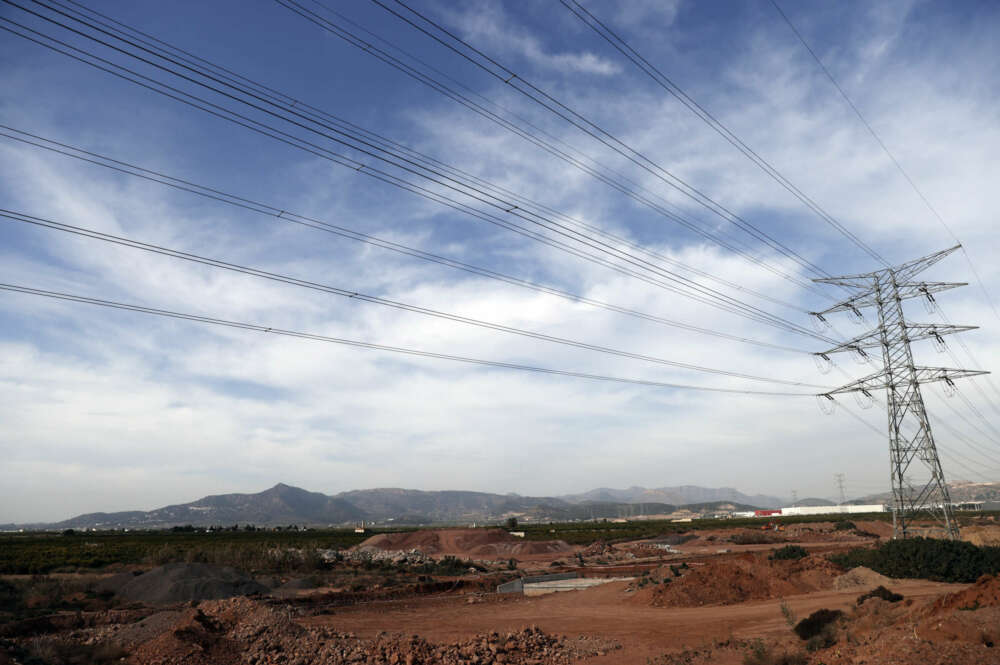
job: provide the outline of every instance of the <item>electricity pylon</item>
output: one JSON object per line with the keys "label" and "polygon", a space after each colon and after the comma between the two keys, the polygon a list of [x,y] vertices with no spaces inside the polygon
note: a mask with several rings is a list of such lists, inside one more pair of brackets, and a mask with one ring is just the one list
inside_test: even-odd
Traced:
{"label": "electricity pylon", "polygon": [[[858,275],[817,279],[812,281],[843,286],[856,292],[851,297],[821,312],[811,313],[825,322],[824,314],[847,311],[861,319],[861,308],[877,307],[879,326],[873,330],[818,354],[826,360],[831,353],[853,351],[867,359],[866,349],[881,346],[883,369],[820,396],[832,401],[835,394],[858,392],[870,398],[873,390],[886,389],[887,399],[894,539],[911,536],[912,522],[920,516],[932,518],[949,539],[958,538],[958,529],[920,388],[921,384],[939,381],[952,385],[953,379],[989,373],[984,371],[916,366],[909,343],[923,339],[932,339],[941,345],[943,335],[974,329],[970,326],[962,326],[908,323],[905,319],[901,301],[922,295],[933,305],[933,293],[961,286],[965,283],[921,282],[912,280],[916,275],[957,249],[960,245],[896,266]],[[906,472],[915,461],[920,461],[930,474],[930,480],[915,482]]]}
{"label": "electricity pylon", "polygon": [[845,474],[841,473],[838,473],[834,476],[839,490],[840,500],[840,505],[843,506],[847,502],[844,484]]}

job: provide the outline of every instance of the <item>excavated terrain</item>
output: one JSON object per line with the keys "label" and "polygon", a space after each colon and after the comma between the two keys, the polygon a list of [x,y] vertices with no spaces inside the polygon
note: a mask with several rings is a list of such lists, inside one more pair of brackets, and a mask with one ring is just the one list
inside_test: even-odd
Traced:
{"label": "excavated terrain", "polygon": [[[309,575],[255,574],[200,564],[175,564],[117,574],[91,575],[89,586],[73,581],[73,574],[14,580],[29,589],[27,617],[0,625],[0,663],[69,665],[77,663],[184,664],[460,664],[735,665],[863,665],[923,663],[957,665],[1000,663],[1000,578],[987,575],[972,585],[890,579],[864,567],[844,571],[826,559],[829,552],[878,541],[877,523],[857,525],[856,533],[821,522],[771,535],[779,542],[729,546],[733,539],[744,539],[748,529],[721,529],[654,540],[572,547],[561,541],[527,542],[499,530],[450,529],[379,535],[361,544],[355,551],[365,556],[336,558]],[[554,571],[571,570],[588,577],[632,577],[591,588],[536,597],[492,593],[500,581]],[[817,635],[801,640],[791,628],[821,609],[836,618]],[[807,548],[809,556],[788,560],[773,558],[773,551],[795,542]],[[57,579],[71,596],[49,595],[50,614],[43,614],[38,596]],[[89,594],[94,610],[58,611],[63,602]],[[516,552],[520,570],[507,569]],[[415,553],[401,558],[368,554]],[[866,599],[877,586],[889,589]]]}

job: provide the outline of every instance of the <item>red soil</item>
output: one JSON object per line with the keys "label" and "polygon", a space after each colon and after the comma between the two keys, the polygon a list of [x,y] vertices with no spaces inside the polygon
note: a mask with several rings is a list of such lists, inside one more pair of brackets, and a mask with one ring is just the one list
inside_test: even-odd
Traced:
{"label": "red soil", "polygon": [[824,558],[811,556],[797,561],[771,561],[765,555],[748,553],[692,568],[678,578],[673,578],[669,566],[652,575],[653,580],[663,577],[672,581],[638,591],[633,602],[646,603],[655,606],[695,607],[704,605],[741,603],[746,601],[778,598],[832,588],[834,579],[843,571]]}
{"label": "red soil", "polygon": [[[657,607],[632,601],[625,582],[616,582],[585,590],[536,597],[500,596],[473,598],[457,597],[410,599],[369,606],[338,608],[334,614],[318,615],[298,620],[306,626],[327,626],[340,631],[353,631],[361,637],[375,636],[385,629],[404,634],[418,634],[429,641],[448,642],[470,639],[475,634],[490,631],[516,631],[533,624],[550,634],[585,635],[622,644],[622,649],[581,662],[596,665],[632,665],[650,662],[659,665],[690,663],[721,665],[741,665],[747,650],[744,646],[716,649],[714,645],[733,639],[789,640],[789,649],[803,651],[802,642],[792,633],[783,614],[782,605],[800,619],[821,608],[841,609],[849,613],[856,607],[857,590],[845,591],[825,590],[778,599],[698,607]],[[932,598],[961,588],[957,585],[908,580],[892,587],[910,599]],[[683,649],[702,648],[712,646],[711,656],[704,660],[666,659],[663,655]],[[850,663],[918,663],[922,661],[863,658]],[[956,658],[953,665],[970,665],[984,661]],[[812,663],[824,662],[831,650],[825,650]]]}
{"label": "red soil", "polygon": [[928,611],[932,614],[937,614],[951,610],[964,610],[968,611],[988,607],[1000,607],[1000,575],[984,575],[973,585],[961,591],[943,596],[929,606]]}

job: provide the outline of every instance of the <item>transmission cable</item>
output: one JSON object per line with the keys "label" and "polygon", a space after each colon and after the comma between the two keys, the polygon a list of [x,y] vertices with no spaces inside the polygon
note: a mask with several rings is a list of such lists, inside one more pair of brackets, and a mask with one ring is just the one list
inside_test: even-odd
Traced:
{"label": "transmission cable", "polygon": [[[874,432],[880,436],[884,436],[884,432],[880,430],[851,409],[844,403],[839,404],[847,414],[870,430]],[[957,464],[966,470],[979,476],[985,480],[990,480],[988,477],[969,467],[954,458],[950,461]],[[939,456],[943,454],[949,457],[952,456],[948,453],[957,453],[957,451],[949,451],[947,453],[938,446],[935,446]]]}
{"label": "transmission cable", "polygon": [[[211,113],[217,116],[294,146],[335,162],[343,166],[347,166],[359,172],[363,171],[367,174],[433,200],[504,228],[511,230],[548,245],[554,246],[587,260],[603,265],[623,274],[635,277],[642,280],[707,304],[763,322],[803,334],[815,335],[807,330],[764,311],[694,282],[661,269],[658,273],[667,273],[667,279],[673,281],[687,282],[686,287],[704,295],[693,295],[659,281],[648,278],[638,274],[629,269],[610,263],[604,259],[572,248],[559,241],[527,230],[520,226],[506,221],[479,210],[469,207],[454,200],[409,182],[402,180],[395,176],[334,153],[332,160],[329,154],[321,154],[318,150],[330,153],[316,145],[275,129],[251,119],[197,97],[184,92],[106,60],[88,52],[78,49],[46,35],[45,38],[82,53],[118,69],[161,86],[181,95],[195,99],[216,109],[222,110],[241,119],[235,120],[170,93],[165,92],[124,75],[68,53],[58,48],[12,30],[3,28],[13,33],[69,56],[82,62],[140,85],[192,106]],[[278,136],[246,123],[251,123],[265,127],[282,136]],[[511,209],[503,212],[513,213],[530,222],[539,223],[534,220],[529,219]],[[37,34],[37,32],[7,19],[0,19]],[[628,263],[638,263],[630,257],[620,259]],[[591,243],[574,238],[573,239],[593,248]],[[316,149],[305,148],[295,141],[304,143]],[[711,298],[720,299],[722,303],[714,302]],[[92,40],[101,41],[91,36],[86,36]],[[293,121],[288,121],[294,124],[302,125]],[[562,235],[568,234],[557,230]],[[51,22],[59,23],[45,17]],[[617,250],[619,254],[626,254]],[[9,0],[3,0],[11,4]],[[270,112],[273,116],[277,114]]]}
{"label": "transmission cable", "polygon": [[[561,146],[581,160],[606,174],[611,174],[620,181],[626,183],[647,197],[654,198],[673,212],[656,210],[668,217],[672,214],[682,218],[672,220],[685,226],[687,222],[682,217],[680,209],[667,199],[619,171],[602,164],[557,136],[547,131],[524,116],[487,97],[419,57],[382,37],[318,0],[311,0],[314,4],[360,31],[482,101],[493,108],[514,119],[555,143]],[[502,118],[488,117],[478,105],[464,101],[436,88],[401,66],[400,62],[387,60],[369,45],[361,47],[343,35],[331,30],[334,34],[368,54],[373,55],[391,66],[438,91],[476,113],[484,116],[520,136],[521,129],[516,126],[510,127],[503,125]],[[716,236],[706,236],[699,230],[691,229],[730,251],[736,251],[725,244]],[[733,237],[729,240],[749,250],[749,245],[737,238]],[[752,262],[761,264],[756,257],[737,252],[742,257]],[[334,30],[340,30],[349,36],[350,32],[327,21]],[[583,169],[589,174],[599,179],[600,175]],[[549,151],[549,146],[542,143],[539,147]],[[632,193],[620,190],[631,198]],[[647,206],[647,201],[635,199]],[[355,39],[361,41],[358,37],[351,35]],[[573,164],[579,168],[583,166]],[[304,15],[307,19],[314,20]]]}
{"label": "transmission cable", "polygon": [[[993,457],[994,452],[986,449],[973,441],[971,437],[965,434],[942,419],[938,418],[938,423],[947,429],[951,434],[984,457],[1000,465],[1000,458]],[[977,428],[956,408],[950,402],[946,397],[940,400],[951,410],[953,414],[961,420],[975,432],[981,436],[985,436],[989,441],[989,436],[984,434]]]}
{"label": "transmission cable", "polygon": [[[2,132],[0,136],[82,161],[264,215],[270,219],[278,220],[325,232],[405,255],[541,293],[558,297],[573,303],[580,303],[667,326],[767,348],[812,355],[810,351],[747,338],[672,320],[644,312],[623,307],[538,283],[525,280],[500,272],[466,263],[366,234],[344,227],[301,215],[269,204],[262,203],[151,170],[5,126],[0,124],[0,128],[53,144],[48,145]],[[82,154],[72,154],[71,150]]]}
{"label": "transmission cable", "polygon": [[797,393],[745,390],[680,384],[593,374],[453,355],[408,348],[392,346],[283,329],[259,324],[235,321],[100,299],[80,295],[49,291],[20,285],[0,283],[0,289],[8,291],[86,304],[202,323],[337,344],[366,349],[500,368],[618,383],[722,393],[779,396],[809,396],[805,393]]}
{"label": "transmission cable", "polygon": [[[465,47],[467,51],[413,20],[389,7],[381,0],[370,0],[374,3],[467,60],[474,65],[571,124],[692,200],[766,245],[807,269],[821,275],[828,276],[823,270],[751,223],[712,199],[703,192],[670,172],[640,151],[633,148],[602,127],[523,78],[513,71],[477,49],[442,26],[400,0],[395,0],[396,3],[428,25]],[[294,0],[275,0],[280,3],[298,5]],[[494,67],[483,64],[483,58]],[[468,51],[480,57],[474,57]]]}
{"label": "transmission cable", "polygon": [[[969,377],[972,384],[999,416],[1000,414],[1000,408],[994,400],[990,398],[975,379],[974,377]],[[969,347],[963,337],[960,334],[956,339],[970,360],[977,366],[983,366]],[[933,305],[941,319],[948,325],[952,325],[951,321],[936,300]],[[997,396],[1000,397],[1000,390],[993,381],[990,375],[983,376],[983,378]],[[948,348],[949,353],[956,363],[961,364],[949,346]]]}
{"label": "transmission cable", "polygon": [[873,258],[886,266],[890,265],[883,257],[810,198],[713,115],[691,97],[659,69],[653,65],[607,25],[591,13],[577,0],[559,0],[566,8],[670,94],[774,180],[826,222]]}
{"label": "transmission cable", "polygon": [[[457,168],[304,102],[300,100],[170,44],[105,15],[87,8],[73,0],[66,0],[72,4],[107,20],[92,19],[98,24],[118,32],[109,22],[119,26],[123,30],[135,33],[147,38],[133,37],[136,41],[156,49],[160,49],[153,42],[182,55],[176,56],[179,61],[195,67],[184,66],[192,72],[203,66],[213,69],[218,81],[246,93],[242,86],[250,86],[255,94],[266,98],[287,110],[297,109],[299,116],[314,119],[316,115],[350,133],[357,134],[381,147],[388,146],[423,164],[442,169],[448,173],[473,182],[480,187],[514,199],[522,208],[526,205],[543,211],[573,225],[578,226],[682,269],[724,285],[732,289],[742,291],[776,304],[803,312],[802,308],[769,295],[743,286],[684,263],[591,224],[587,223],[498,185],[489,182],[464,170]],[[48,1],[73,13],[73,9],[56,0]],[[161,53],[144,49],[161,57]]]}
{"label": "transmission cable", "polygon": [[804,282],[784,271],[769,264],[747,252],[737,248],[719,237],[705,231],[685,218],[662,207],[604,174],[582,163],[558,148],[492,112],[429,76],[418,71],[372,44],[361,39],[327,19],[299,5],[292,6],[284,4],[287,8],[362,51],[377,58],[456,102],[496,123],[531,143],[607,184],[615,189],[697,234],[731,251],[769,271],[793,282],[825,298],[833,298],[828,293],[818,290],[813,284]]}
{"label": "transmission cable", "polygon": [[240,265],[106,233],[91,229],[0,208],[0,217],[49,229],[56,230],[136,249],[273,281],[419,314],[511,334],[616,356],[691,370],[732,377],[802,387],[829,388],[812,384],[762,377],[702,366],[635,353],[513,327],[449,313],[379,297],[351,290]]}
{"label": "transmission cable", "polygon": [[878,134],[846,92],[839,84],[835,78],[777,2],[777,0],[770,1],[778,13],[805,48],[851,109],[923,203],[949,234],[956,244],[961,245],[963,254],[969,266],[980,286],[995,316],[1000,320],[1000,314],[993,298],[972,261],[964,245],[934,206],[930,202]]}
{"label": "transmission cable", "polygon": [[[394,157],[404,159],[410,166],[419,166],[426,169],[439,178],[444,177],[453,183],[465,187],[469,187],[468,183],[458,181],[435,169],[440,168],[454,175],[471,180],[479,187],[500,192],[505,196],[511,197],[522,204],[526,203],[530,206],[540,209],[563,219],[575,226],[580,226],[614,241],[622,243],[633,249],[638,250],[655,257],[672,265],[726,285],[730,288],[748,293],[760,298],[803,312],[799,307],[718,277],[709,273],[638,245],[630,241],[605,231],[595,226],[581,222],[560,212],[547,207],[476,177],[415,151],[409,149],[397,142],[391,141],[374,133],[322,111],[317,113],[338,126],[332,127],[321,120],[316,120],[315,115],[301,109],[303,105],[297,100],[289,96],[251,81],[245,77],[238,75],[240,79],[250,81],[250,85],[255,87],[252,91],[245,90],[244,85],[232,77],[225,74],[209,75],[202,71],[198,65],[189,59],[181,57],[180,61],[163,55],[156,46],[145,40],[139,40],[155,50],[140,46],[132,41],[124,39],[119,35],[96,27],[76,17],[54,9],[45,3],[38,0],[32,0],[36,3],[64,16],[146,52],[161,58],[211,80],[253,97],[257,100],[278,106],[300,118],[314,122],[327,129],[360,142],[367,148],[372,148],[386,152]],[[519,207],[527,214],[565,229],[565,227],[542,215],[526,210],[520,206],[477,188],[473,186],[474,191],[480,194],[484,194],[494,200],[484,202],[507,212],[511,212]],[[364,149],[351,144],[345,143],[326,134],[319,133],[326,138],[330,138],[351,148],[362,152],[367,155],[386,161],[383,157],[371,153]],[[206,86],[202,83],[178,74],[174,71],[160,67],[166,71],[203,86],[221,94],[225,94],[217,89]],[[264,88],[291,100],[290,102],[278,99],[275,95],[260,91],[256,88]],[[199,58],[199,60],[216,69],[220,69],[227,73],[231,71]],[[407,154],[401,157],[398,153],[384,147],[388,145],[394,150],[401,150]],[[103,22],[96,21],[101,25],[117,31],[114,27]],[[231,99],[245,103],[246,101],[227,95]],[[56,0],[50,0],[57,5],[65,7]],[[183,61],[196,66],[194,68],[183,63]],[[62,24],[54,22],[62,27],[73,30]],[[95,40],[109,47],[105,41]],[[457,189],[467,196],[467,191]],[[394,165],[400,167],[398,163],[389,161]],[[434,178],[435,182],[447,185]],[[361,134],[363,138],[358,139],[357,134]],[[137,58],[150,64],[148,60]],[[269,112],[251,104],[255,108]],[[133,54],[125,53],[133,57],[137,57]],[[418,174],[425,178],[427,174]],[[70,8],[66,7],[70,11],[75,11]],[[285,116],[279,116],[286,120]],[[474,197],[481,201],[480,197]]]}

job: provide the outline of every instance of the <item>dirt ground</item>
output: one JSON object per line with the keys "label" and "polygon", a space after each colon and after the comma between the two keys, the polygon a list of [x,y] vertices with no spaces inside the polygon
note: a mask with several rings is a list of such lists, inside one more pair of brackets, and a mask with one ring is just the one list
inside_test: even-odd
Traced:
{"label": "dirt ground", "polygon": [[[201,565],[167,566],[142,574],[92,575],[95,611],[67,611],[0,626],[0,665],[23,662],[24,653],[51,663],[98,663],[163,664],[417,665],[429,663],[491,665],[643,665],[873,665],[886,664],[975,665],[1000,662],[1000,576],[986,576],[972,585],[889,579],[863,567],[845,571],[826,559],[830,552],[874,543],[891,534],[885,522],[859,523],[847,530],[832,523],[803,524],[772,533],[743,528],[672,534],[659,540],[572,547],[561,541],[526,542],[501,530],[452,529],[379,535],[358,546],[363,551],[419,551],[428,556],[495,561],[497,565],[459,566],[459,572],[437,572],[425,563],[340,560],[328,573],[289,579],[273,575],[255,576],[256,596],[213,600],[224,586],[237,595],[249,581],[228,570],[207,577]],[[497,583],[519,575],[574,570],[584,577],[627,576],[631,579],[541,596],[493,593]],[[822,610],[829,621],[810,636],[795,635],[805,620]],[[789,544],[804,546],[810,553],[802,558],[773,558],[770,553]],[[146,603],[123,593],[145,579],[155,582]],[[51,578],[79,596],[82,582],[69,576]],[[969,531],[969,537],[989,542],[996,525]],[[174,583],[174,567],[189,573],[181,586]],[[508,558],[518,553],[519,571],[508,570]],[[862,596],[877,587],[889,588],[870,598]],[[91,660],[73,660],[77,652],[88,654]]]}
{"label": "dirt ground", "polygon": [[[431,641],[459,641],[486,631],[514,631],[533,624],[550,634],[595,636],[620,643],[623,648],[605,656],[579,662],[607,665],[643,663],[668,651],[699,647],[735,638],[755,638],[787,635],[790,631],[781,608],[783,602],[796,616],[803,617],[821,608],[848,609],[854,606],[859,591],[830,590],[726,606],[690,607],[659,607],[630,601],[627,582],[617,582],[589,589],[531,598],[510,596],[485,599],[454,598],[389,602],[377,606],[342,608],[332,614],[301,619],[302,624],[333,628],[372,637],[387,629],[404,634],[418,634]],[[931,598],[963,589],[968,585],[953,585],[921,581],[907,581],[894,585],[893,590],[911,599]],[[742,654],[734,654],[735,662],[741,662]]]}

